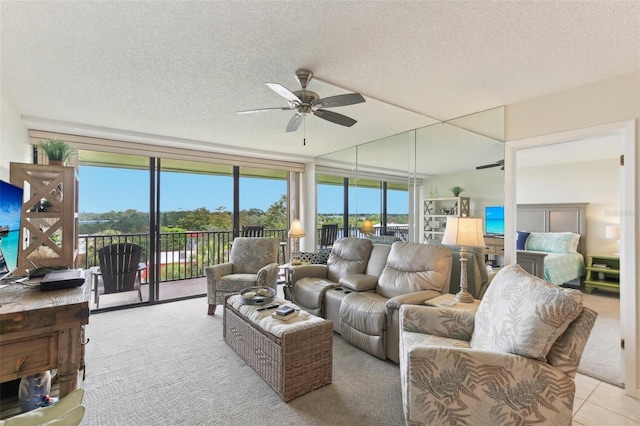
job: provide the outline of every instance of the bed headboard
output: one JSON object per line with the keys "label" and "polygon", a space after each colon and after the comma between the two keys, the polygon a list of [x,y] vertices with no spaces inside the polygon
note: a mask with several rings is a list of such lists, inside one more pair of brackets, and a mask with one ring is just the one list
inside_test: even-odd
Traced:
{"label": "bed headboard", "polygon": [[573,232],[581,235],[579,242],[577,251],[585,256],[586,244],[586,207],[588,203],[558,203],[554,204],[521,204],[517,205],[516,229],[520,231],[537,232]]}

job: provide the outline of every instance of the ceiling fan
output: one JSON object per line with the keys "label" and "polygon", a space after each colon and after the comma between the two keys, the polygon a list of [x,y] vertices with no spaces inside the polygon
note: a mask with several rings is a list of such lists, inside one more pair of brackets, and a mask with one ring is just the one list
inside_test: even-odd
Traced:
{"label": "ceiling fan", "polygon": [[504,159],[500,160],[499,160],[494,163],[487,164],[478,166],[475,168],[478,170],[483,169],[496,167],[500,166],[502,171],[503,169],[504,171]]}
{"label": "ceiling fan", "polygon": [[303,90],[291,91],[277,83],[265,83],[268,87],[288,101],[289,107],[284,107],[266,108],[241,111],[236,112],[240,114],[254,113],[277,110],[296,110],[296,112],[289,122],[286,128],[286,132],[293,132],[297,130],[307,114],[311,114],[333,123],[348,127],[353,126],[357,121],[347,116],[324,109],[327,108],[345,106],[365,102],[364,97],[358,93],[350,93],[322,98],[316,93],[306,89],[313,76],[312,71],[305,69],[298,69],[296,72],[296,77]]}

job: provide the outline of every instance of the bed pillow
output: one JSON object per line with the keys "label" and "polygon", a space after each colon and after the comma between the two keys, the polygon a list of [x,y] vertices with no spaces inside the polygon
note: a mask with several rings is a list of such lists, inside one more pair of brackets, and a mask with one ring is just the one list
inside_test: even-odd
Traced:
{"label": "bed pillow", "polygon": [[525,246],[525,250],[534,251],[538,251],[556,253],[568,253],[574,251],[577,246],[575,242],[575,234],[570,232],[557,232],[543,233],[531,232],[526,241]]}
{"label": "bed pillow", "polygon": [[471,349],[515,354],[545,362],[549,351],[554,343],[565,331],[569,325],[582,311],[582,293],[578,290],[561,288],[527,273],[518,265],[511,265],[502,268],[492,281],[479,305],[475,319],[475,325],[470,344]]}
{"label": "bed pillow", "polygon": [[530,232],[522,231],[517,231],[517,239],[516,243],[517,247],[517,250],[525,250],[525,245],[528,238],[530,234]]}

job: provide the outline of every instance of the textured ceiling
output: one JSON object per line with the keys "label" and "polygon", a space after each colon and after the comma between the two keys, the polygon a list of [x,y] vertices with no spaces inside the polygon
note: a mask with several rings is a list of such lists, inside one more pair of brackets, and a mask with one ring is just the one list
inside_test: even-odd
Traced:
{"label": "textured ceiling", "polygon": [[[33,127],[145,141],[214,150],[248,150],[254,155],[306,159],[419,127],[640,69],[640,1],[521,2],[386,1],[203,1],[126,1],[5,1],[0,2],[1,90]],[[308,88],[324,97],[357,90],[367,98],[367,103],[332,109],[359,121],[349,129],[311,116],[296,133],[284,133],[291,111],[277,111],[247,115],[234,114],[238,110],[286,106],[286,102],[263,84],[274,81],[296,91],[295,69],[309,68],[317,75]]]}

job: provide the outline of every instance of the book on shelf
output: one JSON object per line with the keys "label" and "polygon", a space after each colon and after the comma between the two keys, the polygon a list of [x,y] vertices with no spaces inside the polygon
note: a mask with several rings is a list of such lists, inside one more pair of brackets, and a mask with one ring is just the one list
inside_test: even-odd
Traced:
{"label": "book on shelf", "polygon": [[608,268],[610,267],[606,264],[598,263],[594,263],[590,266],[597,268]]}

